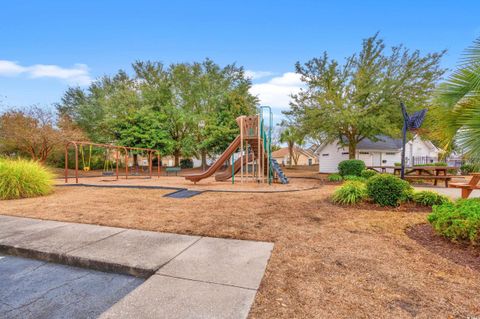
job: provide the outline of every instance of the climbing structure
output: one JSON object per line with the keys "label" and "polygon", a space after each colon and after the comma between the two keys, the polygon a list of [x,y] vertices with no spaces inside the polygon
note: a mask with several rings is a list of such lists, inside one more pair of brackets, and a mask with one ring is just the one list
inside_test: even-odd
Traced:
{"label": "climbing structure", "polygon": [[[260,107],[258,114],[253,116],[241,116],[236,119],[238,125],[240,129],[240,133],[214,164],[207,170],[201,174],[187,175],[185,178],[195,183],[216,173],[225,163],[229,163],[227,169],[216,174],[214,179],[221,181],[231,179],[233,183],[238,182],[242,183],[251,182],[263,183],[267,182],[270,184],[274,181],[278,181],[284,184],[289,182],[277,162],[271,158],[271,132],[273,125],[273,118],[270,107]],[[267,116],[268,124],[264,123]]]}

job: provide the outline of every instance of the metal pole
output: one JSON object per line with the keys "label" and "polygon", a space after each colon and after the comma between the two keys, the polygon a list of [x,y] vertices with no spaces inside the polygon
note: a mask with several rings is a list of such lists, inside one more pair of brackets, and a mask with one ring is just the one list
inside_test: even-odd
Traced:
{"label": "metal pole", "polygon": [[75,174],[76,182],[78,185],[78,146],[79,145],[75,144]]}
{"label": "metal pole", "polygon": [[120,179],[119,178],[119,151],[117,147],[116,149],[116,180]]}
{"label": "metal pole", "polygon": [[68,183],[68,144],[69,146],[68,142],[65,147],[65,183]]}
{"label": "metal pole", "polygon": [[401,179],[405,179],[405,156],[406,138],[408,126],[408,115],[406,111],[405,104],[401,103],[402,112],[404,120],[404,124],[402,130],[402,147],[401,170],[400,174]]}

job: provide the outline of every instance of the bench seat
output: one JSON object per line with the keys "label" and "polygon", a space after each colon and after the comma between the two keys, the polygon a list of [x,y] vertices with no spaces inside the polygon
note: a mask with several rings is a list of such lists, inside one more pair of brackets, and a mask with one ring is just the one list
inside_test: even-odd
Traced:
{"label": "bench seat", "polygon": [[168,176],[170,172],[175,172],[176,177],[179,174],[177,173],[181,171],[181,168],[179,167],[167,167],[166,166],[165,171],[167,175]]}
{"label": "bench seat", "polygon": [[405,178],[407,180],[433,180],[435,181],[434,185],[437,185],[437,181],[439,180],[443,180],[445,183],[445,187],[449,188],[449,183],[454,176],[445,176],[427,175],[406,175]]}

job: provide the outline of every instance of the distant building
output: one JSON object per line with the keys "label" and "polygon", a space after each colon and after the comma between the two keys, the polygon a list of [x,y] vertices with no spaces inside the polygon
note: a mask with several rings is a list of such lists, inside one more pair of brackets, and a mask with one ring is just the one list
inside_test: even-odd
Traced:
{"label": "distant building", "polygon": [[[355,157],[357,159],[363,160],[367,166],[393,166],[401,161],[402,143],[402,139],[395,139],[385,136],[379,136],[377,141],[373,141],[369,139],[364,139],[357,145]],[[407,142],[405,158],[407,166],[433,163],[438,161],[440,150],[429,141],[421,139],[417,134],[413,139]],[[338,172],[338,165],[341,161],[349,159],[348,147],[343,147],[339,145],[338,141],[331,143],[326,143],[317,148],[315,152],[318,157],[319,168],[319,172],[326,173],[331,173]]]}
{"label": "distant building", "polygon": [[[295,158],[291,160],[292,165],[295,165],[295,159],[296,159],[297,165],[307,165],[309,166],[318,164],[318,157],[312,152],[308,150],[303,149],[299,147],[294,147],[293,152]],[[276,159],[279,164],[286,166],[290,164],[290,155],[288,147],[285,147],[273,152],[272,154],[272,158]]]}

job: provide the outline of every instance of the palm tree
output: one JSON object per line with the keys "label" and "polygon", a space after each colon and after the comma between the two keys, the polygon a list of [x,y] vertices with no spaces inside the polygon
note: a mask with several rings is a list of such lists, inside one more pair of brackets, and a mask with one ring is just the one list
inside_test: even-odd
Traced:
{"label": "palm tree", "polygon": [[295,144],[300,145],[304,144],[303,143],[304,138],[294,127],[291,126],[287,127],[282,131],[280,135],[280,139],[279,139],[281,143],[287,143],[288,148],[289,152],[289,167],[292,167],[292,162],[293,160],[296,166],[298,160],[298,157],[295,156],[294,151]]}
{"label": "palm tree", "polygon": [[444,150],[449,151],[453,149],[454,145],[465,151],[465,154],[473,160],[480,160],[480,38],[477,38],[471,47],[466,50],[459,67],[446,81],[439,86],[435,100],[435,106],[431,111],[435,121],[432,134],[434,138],[441,142]]}

